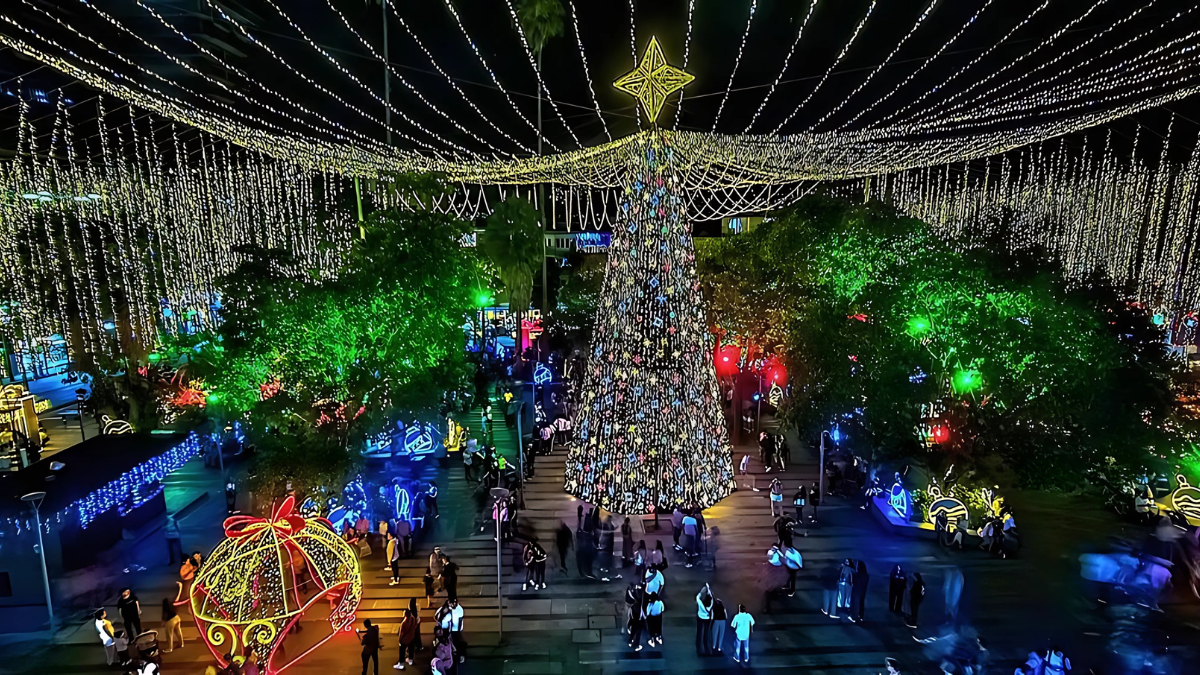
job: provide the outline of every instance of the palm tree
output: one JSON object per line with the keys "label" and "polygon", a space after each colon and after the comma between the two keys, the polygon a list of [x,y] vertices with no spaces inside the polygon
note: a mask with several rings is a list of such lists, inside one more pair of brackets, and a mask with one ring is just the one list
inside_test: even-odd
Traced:
{"label": "palm tree", "polygon": [[508,297],[509,309],[515,313],[517,328],[517,349],[518,359],[522,358],[520,342],[521,336],[521,318],[531,301],[534,273],[544,256],[544,239],[538,224],[539,216],[537,211],[529,201],[519,197],[509,197],[498,205],[486,221],[486,229],[479,235],[479,246],[496,266],[505,293]]}
{"label": "palm tree", "polygon": [[[517,7],[517,14],[521,29],[531,50],[536,54],[538,74],[541,78],[543,48],[551,38],[559,36],[563,33],[565,12],[560,0],[519,0]],[[542,98],[543,90],[539,82],[537,115],[538,149],[539,156],[543,154],[543,129]],[[542,269],[543,293],[541,310],[546,313],[546,273],[543,240],[541,265]],[[544,186],[539,184],[539,209],[545,210]]]}

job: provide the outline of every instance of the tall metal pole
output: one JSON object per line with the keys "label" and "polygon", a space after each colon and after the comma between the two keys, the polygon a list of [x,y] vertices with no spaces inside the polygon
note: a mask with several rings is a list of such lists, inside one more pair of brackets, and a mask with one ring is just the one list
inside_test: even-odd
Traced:
{"label": "tall metal pole", "polygon": [[383,53],[385,76],[385,120],[387,131],[387,145],[392,146],[391,112],[390,97],[390,68],[387,11],[387,4],[389,0],[381,0],[380,3],[382,16],[381,17],[383,32]]}
{"label": "tall metal pole", "polygon": [[79,422],[81,437],[81,441],[86,440],[86,436],[83,417],[84,411],[83,406],[84,402],[84,398],[83,394],[77,393],[76,397],[77,403],[77,409],[79,417]]}
{"label": "tall metal pole", "polygon": [[828,434],[828,432],[822,430],[820,440],[819,489],[819,499],[823,500],[825,493],[825,473],[824,469],[825,461],[825,438]]}
{"label": "tall metal pole", "polygon": [[[547,302],[547,271],[545,238],[551,228],[545,217],[545,198],[544,183],[539,183],[539,209],[543,226],[542,279],[542,301],[540,306],[542,314],[542,320],[544,323],[548,311]],[[542,88],[539,80],[538,93],[537,124],[538,128],[538,156],[543,155],[542,110]],[[538,49],[538,66],[539,79],[542,71],[542,49]]]}
{"label": "tall metal pole", "polygon": [[502,582],[501,527],[500,508],[495,509],[496,516],[495,520],[496,524],[495,530],[497,571],[497,597],[499,613],[499,637],[501,642],[503,642],[503,615]]}
{"label": "tall metal pole", "polygon": [[40,520],[39,506],[45,496],[45,492],[27,494],[20,499],[31,503],[35,512],[35,521],[37,532],[38,549],[43,576],[44,589],[49,619],[50,632],[52,637],[56,632],[56,625],[52,602],[42,534]]}
{"label": "tall metal pole", "polygon": [[521,497],[520,501],[522,506],[524,505],[524,481],[525,477],[524,464],[524,452],[522,426],[523,411],[525,404],[523,397],[523,383],[519,383],[519,388],[521,399],[518,407],[516,416],[518,436],[517,439],[517,445],[520,475],[519,480],[519,486]]}

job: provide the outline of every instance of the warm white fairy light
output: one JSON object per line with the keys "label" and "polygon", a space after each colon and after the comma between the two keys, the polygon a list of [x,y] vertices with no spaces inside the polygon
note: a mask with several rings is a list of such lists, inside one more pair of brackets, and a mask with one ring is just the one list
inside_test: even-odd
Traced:
{"label": "warm white fairy light", "polygon": [[610,132],[600,108],[592,81],[586,55],[580,34],[575,5],[571,0],[567,0],[571,15],[573,29],[582,63],[583,69],[596,114],[602,125],[605,134],[609,141],[613,140]]}
{"label": "warm white fairy light", "polygon": [[[509,93],[501,84],[495,73],[488,64],[477,46],[470,36],[451,0],[444,0],[445,4],[477,59],[486,71],[493,82],[519,117],[536,133],[538,132],[537,126],[531,122],[513,101]],[[543,142],[557,152],[557,147],[546,138]]]}
{"label": "warm white fairy light", "polygon": [[731,92],[734,80],[740,65],[751,27],[752,23],[757,7],[757,0],[751,0],[749,13],[726,89],[722,98],[712,125],[711,131],[715,132],[727,101]]}
{"label": "warm white fairy light", "polygon": [[[629,0],[630,35],[631,63],[638,63],[636,32],[636,13],[635,0]],[[641,107],[635,104],[634,107],[636,124],[637,123],[639,129],[641,125],[640,118]]]}
{"label": "warm white fairy light", "polygon": [[390,0],[384,0],[391,12],[409,36],[428,59],[430,63],[446,82],[475,113],[498,133],[514,144],[524,152],[532,154],[533,150],[520,142],[515,138],[498,127],[489,115],[484,114],[475,103],[471,100],[457,83],[440,65],[418,36],[411,28]]}
{"label": "warm white fairy light", "polygon": [[[686,32],[684,46],[684,52],[682,68],[687,71],[689,61],[691,41],[693,28],[693,20],[695,4],[696,0],[688,0],[688,4],[686,26]],[[673,121],[673,128],[677,129],[682,110],[682,103],[684,96],[683,90],[681,90],[676,114]],[[636,52],[634,55],[634,62],[636,62]]]}
{"label": "warm white fairy light", "polygon": [[[494,152],[501,152],[498,148],[468,129],[429,100],[395,68],[355,29],[341,10],[337,9],[331,0],[325,0],[330,10],[337,14],[348,31],[353,34],[363,47],[376,59],[382,63],[389,73],[428,107],[460,131]],[[390,100],[386,105],[391,108]]]}
{"label": "warm white fairy light", "polygon": [[935,114],[935,110],[939,112],[954,102],[967,95],[976,88],[999,76],[1013,67],[1047,47],[1053,45],[1055,41],[1089,16],[1109,0],[1097,0],[1093,5],[1080,15],[1060,28],[1045,39],[1037,41],[1033,48],[1017,57],[1006,61],[1003,65],[981,78],[974,80],[964,88],[946,98],[936,106],[924,110],[915,115],[911,115],[904,121],[913,122],[920,118],[927,119]]}
{"label": "warm white fairy light", "polygon": [[820,0],[811,0],[808,10],[798,30],[795,38],[784,60],[782,67],[770,86],[766,95],[753,115],[751,120],[742,133],[749,133],[765,108],[788,70],[791,60],[804,34],[804,30],[812,16]]}
{"label": "warm white fairy light", "polygon": [[867,77],[853,91],[809,128],[809,132],[814,130],[840,110],[852,99],[867,86],[882,69],[887,66],[903,46],[915,33],[941,0],[931,0],[910,29],[891,51]]}
{"label": "warm white fairy light", "polygon": [[272,0],[265,0],[313,50],[320,54],[344,76],[352,81],[370,96],[390,110],[393,114],[397,115],[419,130],[451,148],[468,155],[476,154],[466,148],[429,130],[419,123],[411,118],[401,109],[397,108],[354,75],[322,47],[310,38],[308,34],[302,29]]}
{"label": "warm white fairy light", "polygon": [[1006,33],[1000,40],[956,71],[940,84],[932,88],[913,101],[890,114],[881,121],[878,126],[886,124],[915,107],[936,92],[945,90],[946,86],[976,64],[983,60],[1008,40],[1014,34],[1026,25],[1049,4],[1050,0],[1044,0],[1044,2],[1036,8],[1026,17]]}
{"label": "warm white fairy light", "polygon": [[[968,114],[961,114],[936,121],[927,128],[940,128],[970,120],[982,120],[988,118],[992,121],[1019,118],[1034,105],[1060,105],[1062,101],[1077,100],[1070,108],[1081,107],[1093,102],[1095,94],[1117,91],[1132,81],[1140,83],[1161,75],[1171,76],[1182,74],[1184,82],[1189,78],[1191,65],[1196,59],[1197,45],[1189,45],[1188,42],[1200,36],[1200,30],[1169,41],[1149,50],[1089,75],[1080,82],[1071,82],[1043,91],[1035,91],[1040,82],[1022,91],[1024,98],[1014,99],[1015,94],[1000,102],[979,107]],[[1155,31],[1149,31],[1105,52],[1101,57],[1089,61],[1104,60],[1139,38]],[[1194,11],[1193,7],[1170,18],[1163,26]],[[1079,64],[1067,70],[1072,71],[1084,64]]]}
{"label": "warm white fairy light", "polygon": [[[943,111],[941,117],[949,117],[965,107],[980,101],[987,100],[1001,90],[1010,88],[1046,69],[1051,68],[1064,59],[1086,48],[1104,36],[1132,20],[1155,4],[1156,0],[1151,0],[1148,4],[1137,8],[1081,43],[1009,81],[995,85],[986,92],[978,95],[969,101],[963,101]],[[1153,32],[1164,30],[1168,24],[1195,10],[1195,6],[1174,15],[1156,29],[1149,29],[1119,46],[1108,50],[1095,59],[1102,61],[1125,46]],[[1047,76],[1039,77],[1033,86],[1044,86],[1049,81],[1063,78],[1075,70],[1088,64],[1089,59],[1070,67],[1059,70],[1050,70]],[[1028,87],[1021,92],[1028,92]]]}
{"label": "warm white fairy light", "polygon": [[534,72],[540,89],[544,92],[546,98],[556,116],[572,138],[577,146],[582,146],[574,131],[565,119],[560,111],[554,98],[544,80],[542,74],[533,55],[523,30],[520,25],[520,21],[511,0],[505,0],[508,9],[513,23],[514,29],[518,36],[531,68]]}
{"label": "warm white fairy light", "polygon": [[888,93],[872,102],[840,126],[839,129],[843,130],[849,127],[855,122],[875,108],[884,101],[889,99],[912,80],[957,41],[970,26],[974,24],[982,13],[991,5],[994,0],[986,0],[982,6],[968,19],[952,37],[942,44],[932,56],[922,62],[920,66],[907,76]]}
{"label": "warm white fairy light", "polygon": [[823,75],[809,95],[774,129],[772,133],[778,133],[816,94],[828,79],[849,51],[856,41],[874,10],[878,0],[873,0],[863,18],[858,24],[849,39],[828,69]]}

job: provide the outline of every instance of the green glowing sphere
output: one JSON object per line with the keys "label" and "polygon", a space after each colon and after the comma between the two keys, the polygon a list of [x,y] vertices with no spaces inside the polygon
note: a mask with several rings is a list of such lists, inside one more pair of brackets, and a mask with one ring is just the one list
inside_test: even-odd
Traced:
{"label": "green glowing sphere", "polygon": [[952,378],[952,388],[957,393],[964,393],[972,391],[979,388],[982,384],[982,375],[978,370],[970,369],[960,369],[956,370]]}
{"label": "green glowing sphere", "polygon": [[928,318],[921,316],[914,316],[908,320],[906,329],[909,334],[913,336],[917,336],[925,333],[931,329],[931,323]]}

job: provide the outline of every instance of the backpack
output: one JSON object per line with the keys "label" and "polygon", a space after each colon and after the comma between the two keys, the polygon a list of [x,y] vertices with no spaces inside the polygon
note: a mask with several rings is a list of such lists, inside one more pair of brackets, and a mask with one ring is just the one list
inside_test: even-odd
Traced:
{"label": "backpack", "polygon": [[770,565],[778,567],[783,565],[783,557],[778,546],[772,546],[767,552],[767,560]]}

